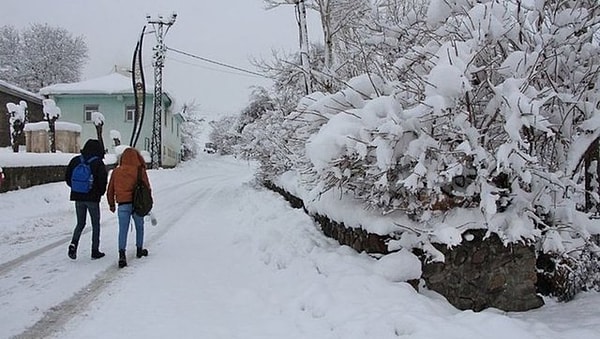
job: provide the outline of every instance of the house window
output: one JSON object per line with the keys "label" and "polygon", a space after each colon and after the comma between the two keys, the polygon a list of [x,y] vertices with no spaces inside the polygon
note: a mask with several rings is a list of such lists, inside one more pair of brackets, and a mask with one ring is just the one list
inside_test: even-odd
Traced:
{"label": "house window", "polygon": [[99,110],[99,105],[95,104],[88,104],[84,105],[84,122],[92,122],[92,113],[94,112],[98,112]]}
{"label": "house window", "polygon": [[136,108],[135,110],[135,105],[127,105],[125,108],[125,122],[133,122],[134,120],[135,114]]}

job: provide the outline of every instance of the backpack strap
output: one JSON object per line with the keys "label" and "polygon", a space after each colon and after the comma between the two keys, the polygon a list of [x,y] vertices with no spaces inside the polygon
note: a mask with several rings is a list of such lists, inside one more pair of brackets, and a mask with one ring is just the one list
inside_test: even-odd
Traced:
{"label": "backpack strap", "polygon": [[[90,164],[95,160],[99,158],[97,156],[93,156],[89,158],[89,160],[88,158],[86,162],[89,164]],[[82,163],[84,160],[83,155],[80,156],[81,158]]]}

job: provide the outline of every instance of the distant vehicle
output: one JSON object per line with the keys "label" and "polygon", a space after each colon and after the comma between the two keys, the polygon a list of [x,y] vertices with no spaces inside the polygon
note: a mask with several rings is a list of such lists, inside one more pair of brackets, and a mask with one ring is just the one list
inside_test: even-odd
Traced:
{"label": "distant vehicle", "polygon": [[210,143],[205,143],[204,151],[210,154],[212,154],[216,153],[217,149],[216,145],[213,143],[212,143],[208,142]]}

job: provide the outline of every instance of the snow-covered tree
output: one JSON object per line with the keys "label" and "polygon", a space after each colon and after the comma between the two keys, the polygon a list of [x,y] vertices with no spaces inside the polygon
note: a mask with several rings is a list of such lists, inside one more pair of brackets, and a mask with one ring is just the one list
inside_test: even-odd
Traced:
{"label": "snow-covered tree", "polygon": [[103,127],[105,120],[104,114],[100,112],[92,112],[92,113],[91,117],[95,127],[97,136],[97,140],[100,142],[102,149],[106,152],[105,146],[103,139]]}
{"label": "snow-covered tree", "polygon": [[308,6],[316,11],[319,15],[323,34],[324,54],[324,68],[322,71],[328,74],[336,74],[336,68],[343,67],[339,60],[345,61],[341,54],[348,50],[349,46],[347,42],[354,39],[355,35],[355,29],[362,27],[365,23],[364,19],[369,17],[371,9],[371,5],[369,0],[313,0]]}
{"label": "snow-covered tree", "polygon": [[[269,95],[275,106],[285,114],[289,114],[296,106],[299,100],[305,95],[303,71],[301,66],[299,53],[287,53],[279,51],[272,51],[271,60],[259,59],[251,60],[252,64],[273,80]],[[313,74],[317,74],[322,67],[323,63],[323,47],[318,45],[313,45],[310,50],[311,70]],[[341,83],[330,84],[320,80],[321,79],[313,76],[313,91],[318,92],[328,92],[339,87]]]}
{"label": "snow-covered tree", "polygon": [[43,106],[44,120],[48,121],[50,148],[51,153],[56,153],[56,132],[55,123],[59,118],[61,114],[61,110],[52,99],[44,99],[42,102]]}
{"label": "snow-covered tree", "polygon": [[11,144],[14,152],[17,153],[19,150],[19,145],[24,144],[24,137],[23,132],[25,125],[27,117],[27,103],[24,101],[20,101],[18,105],[11,102],[7,103],[6,105],[9,116],[10,129],[11,133]]}
{"label": "snow-covered tree", "polygon": [[311,76],[311,63],[309,57],[309,41],[307,25],[306,2],[305,0],[264,0],[267,9],[271,9],[285,4],[289,5],[291,4],[295,5],[296,19],[298,24],[299,42],[299,46],[300,64],[303,70],[304,88],[304,95],[313,92]]}
{"label": "snow-covered tree", "polygon": [[237,145],[239,144],[240,136],[237,130],[238,116],[226,116],[216,121],[212,121],[208,124],[211,126],[212,130],[209,135],[211,142],[214,143],[219,153],[225,155],[235,154]]}
{"label": "snow-covered tree", "polygon": [[113,139],[113,147],[115,147],[115,148],[121,145],[121,139],[122,141],[121,133],[117,130],[110,130],[110,136],[112,141]]}
{"label": "snow-covered tree", "polygon": [[186,160],[193,159],[199,152],[200,142],[199,136],[204,132],[205,124],[205,118],[201,116],[200,106],[193,101],[184,104],[181,110],[181,114],[184,120],[181,126],[182,145],[183,151],[182,160]]}
{"label": "snow-covered tree", "polygon": [[16,83],[17,76],[19,67],[19,63],[22,57],[21,56],[22,51],[20,43],[20,36],[18,31],[13,26],[2,26],[0,29],[0,78],[11,83]]}
{"label": "snow-covered tree", "polygon": [[65,82],[74,82],[79,80],[88,56],[87,46],[82,36],[74,36],[64,28],[51,26],[47,24],[32,24],[18,34],[16,30],[10,26],[5,26],[0,29],[0,70],[0,74],[21,87],[34,92],[45,86],[56,83]]}
{"label": "snow-covered tree", "polygon": [[245,125],[241,133],[237,148],[237,151],[242,157],[255,159],[259,161],[260,167],[257,173],[257,178],[263,181],[267,181],[273,178],[276,174],[280,174],[297,166],[300,166],[300,161],[303,161],[296,149],[299,145],[297,141],[293,139],[294,135],[293,126],[288,123],[288,117],[284,116],[280,110],[272,110],[268,109],[262,113],[262,115],[251,123]]}
{"label": "snow-covered tree", "polygon": [[269,111],[275,110],[275,104],[269,94],[267,90],[263,87],[254,87],[250,95],[250,100],[247,106],[241,111],[238,123],[238,131],[241,133],[245,126],[255,121]]}
{"label": "snow-covered tree", "polygon": [[[363,74],[346,78],[344,87],[332,94],[316,93],[303,99],[285,121],[257,128],[279,134],[279,143],[263,144],[257,136],[253,149],[265,161],[280,161],[269,165],[275,177],[288,167],[300,173],[302,183],[315,192],[314,196],[334,188],[383,213],[403,212],[411,217],[419,229],[407,228],[405,245],[427,248],[432,234],[442,232],[460,235],[466,226],[450,224],[443,220],[459,209],[479,215],[476,225],[499,235],[505,243],[522,242],[533,244],[541,252],[572,258],[572,271],[589,271],[579,258],[599,251],[591,236],[600,232],[590,215],[598,212],[598,143],[600,132],[600,47],[592,38],[600,22],[600,8],[595,0],[569,1],[431,0],[427,7],[410,7],[396,2],[383,0],[376,3],[373,22],[355,30],[358,51],[373,51],[362,68]],[[278,158],[266,156],[274,147],[289,152]],[[265,119],[259,119],[254,125],[270,123]]]}

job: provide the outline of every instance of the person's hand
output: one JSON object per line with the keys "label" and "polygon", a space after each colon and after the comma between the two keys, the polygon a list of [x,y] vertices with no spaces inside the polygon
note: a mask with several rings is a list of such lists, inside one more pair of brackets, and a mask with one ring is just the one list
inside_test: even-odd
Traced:
{"label": "person's hand", "polygon": [[116,212],[115,211],[115,206],[114,205],[110,205],[109,208],[112,213]]}

